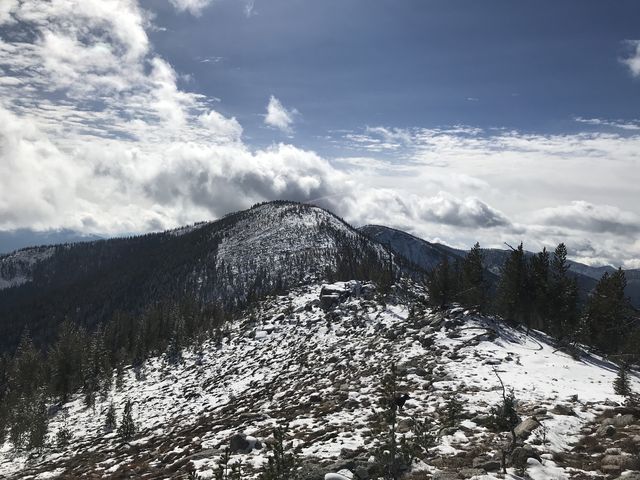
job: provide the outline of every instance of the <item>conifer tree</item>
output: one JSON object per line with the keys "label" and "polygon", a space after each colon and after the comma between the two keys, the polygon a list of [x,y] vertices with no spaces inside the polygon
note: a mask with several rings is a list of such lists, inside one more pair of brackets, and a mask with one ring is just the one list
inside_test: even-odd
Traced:
{"label": "conifer tree", "polygon": [[538,329],[545,329],[545,325],[550,312],[549,292],[550,284],[549,286],[550,257],[545,247],[543,250],[532,257],[529,262],[530,267],[529,270],[532,302],[531,307],[530,322],[532,327]]}
{"label": "conifer tree", "polygon": [[117,425],[115,406],[114,406],[113,402],[110,402],[105,418],[105,429],[108,433],[116,429]]}
{"label": "conifer tree", "polygon": [[587,341],[605,353],[613,353],[622,349],[627,334],[632,328],[632,311],[629,299],[625,295],[626,280],[624,271],[620,269],[611,274],[606,271],[590,296],[586,307],[585,318]]}
{"label": "conifer tree", "polygon": [[515,322],[523,323],[529,327],[529,317],[532,297],[531,294],[529,270],[522,242],[517,249],[512,249],[501,270],[501,276],[498,289],[497,299],[500,311],[505,319]]}
{"label": "conifer tree", "polygon": [[629,379],[628,374],[628,367],[625,363],[621,363],[616,377],[614,380],[614,392],[618,395],[629,397],[632,393]]}
{"label": "conifer tree", "polygon": [[427,280],[427,289],[430,304],[441,309],[445,309],[454,299],[455,295],[459,292],[457,270],[450,265],[448,257],[444,256],[440,264],[433,269],[430,273]]}
{"label": "conifer tree", "polygon": [[462,270],[462,279],[460,300],[464,305],[477,308],[482,311],[486,308],[488,287],[485,277],[483,262],[483,254],[478,242],[470,250],[463,261]]}
{"label": "conifer tree", "polygon": [[300,464],[296,454],[289,449],[285,443],[286,427],[278,427],[273,430],[274,440],[273,444],[266,446],[269,453],[268,460],[259,478],[261,480],[295,480],[299,479],[298,470]]}
{"label": "conifer tree", "polygon": [[131,400],[127,399],[125,405],[121,422],[120,426],[118,428],[118,433],[121,438],[125,441],[129,440],[135,435],[136,431],[136,427],[133,418],[132,411],[133,405]]}
{"label": "conifer tree", "polygon": [[30,413],[29,430],[28,449],[34,449],[41,450],[45,445],[48,423],[48,414],[46,405],[44,399],[44,395],[39,395],[39,398],[33,400],[36,402],[31,406]]}
{"label": "conifer tree", "polygon": [[570,267],[567,258],[567,250],[564,243],[560,243],[556,248],[554,252],[551,264],[551,275],[549,292],[550,296],[550,305],[548,315],[548,322],[547,331],[554,335],[561,341],[570,340],[575,338],[577,334],[578,322],[578,290],[576,278],[570,278],[568,274]]}

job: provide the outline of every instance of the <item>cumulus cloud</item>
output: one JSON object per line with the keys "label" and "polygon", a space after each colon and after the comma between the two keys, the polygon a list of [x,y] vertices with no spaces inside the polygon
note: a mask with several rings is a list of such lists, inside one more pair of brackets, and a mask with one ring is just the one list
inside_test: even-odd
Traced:
{"label": "cumulus cloud", "polygon": [[272,95],[271,96],[267,108],[267,113],[264,119],[264,123],[268,126],[278,129],[287,134],[291,134],[293,131],[292,126],[294,122],[294,116],[298,114],[296,109],[289,110],[285,108],[279,99]]}
{"label": "cumulus cloud", "polygon": [[468,197],[463,199],[459,199],[451,195],[444,192],[439,192],[436,196],[428,198],[421,198],[417,203],[419,218],[436,223],[442,223],[455,226],[471,228],[488,228],[502,226],[508,226],[510,222],[505,215],[478,199],[473,197]]}
{"label": "cumulus cloud", "polygon": [[[179,87],[180,74],[153,49],[146,32],[152,27],[150,17],[134,0],[33,0],[29,2],[0,1],[0,201],[0,230],[69,228],[87,233],[111,234],[156,230],[217,217],[260,201],[279,199],[310,201],[330,209],[355,224],[380,223],[407,230],[429,240],[441,238],[458,247],[470,247],[477,239],[486,247],[525,240],[532,249],[563,241],[579,245],[588,230],[592,244],[575,250],[575,254],[593,262],[608,261],[633,265],[640,256],[636,213],[598,205],[625,204],[624,199],[635,198],[640,180],[640,137],[628,128],[625,135],[596,132],[567,135],[536,135],[504,130],[489,131],[462,125],[428,129],[369,126],[328,139],[346,151],[344,157],[333,160],[285,143],[255,151],[243,141],[243,128],[237,120],[214,109],[215,100]],[[270,97],[264,123],[291,136],[297,111]],[[203,2],[181,2],[187,12],[196,13]],[[558,208],[540,212],[539,198]],[[576,198],[588,199],[588,205],[570,203]]]}
{"label": "cumulus cloud", "polygon": [[542,209],[535,213],[534,219],[543,224],[564,227],[592,233],[605,233],[617,235],[633,235],[640,232],[640,216],[611,205],[596,205],[583,201],[575,201],[568,205]]}
{"label": "cumulus cloud", "polygon": [[632,75],[636,77],[640,76],[640,40],[632,40],[628,42],[628,43],[631,48],[631,54],[622,60],[622,61],[629,69]]}

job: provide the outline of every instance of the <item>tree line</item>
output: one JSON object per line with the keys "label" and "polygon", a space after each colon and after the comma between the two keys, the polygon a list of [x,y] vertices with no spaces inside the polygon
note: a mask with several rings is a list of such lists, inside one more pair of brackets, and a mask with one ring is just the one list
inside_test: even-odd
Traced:
{"label": "tree line", "polygon": [[572,345],[579,342],[593,347],[602,353],[636,357],[640,352],[640,321],[637,313],[624,293],[626,285],[625,272],[621,268],[612,273],[605,272],[584,304],[580,304],[576,277],[570,273],[566,246],[561,242],[551,254],[545,249],[532,256],[526,254],[522,243],[516,248],[512,248],[500,270],[498,281],[493,283],[483,263],[483,252],[477,242],[464,258],[451,261],[445,256],[439,265],[427,276],[426,284],[431,305],[443,309],[454,302],[486,313],[499,314],[508,322],[543,331],[553,336],[563,345]]}
{"label": "tree line", "polygon": [[[202,310],[193,302],[185,301],[180,303],[159,304],[137,317],[117,312],[106,325],[91,332],[67,319],[60,326],[56,340],[45,350],[39,349],[34,343],[28,330],[24,331],[15,353],[0,355],[0,445],[7,439],[18,448],[38,449],[45,445],[50,410],[65,403],[75,392],[81,392],[86,406],[92,408],[98,395],[106,399],[114,384],[117,390],[122,384],[125,366],[132,365],[134,370],[139,369],[148,357],[162,355],[169,364],[181,362],[183,349],[189,344],[201,348],[205,340],[221,341],[224,324],[230,316],[214,304]],[[121,428],[123,439],[131,432],[131,406],[126,406]],[[107,430],[115,428],[114,407],[110,406],[104,424]],[[64,439],[67,433],[58,432],[60,438]]]}

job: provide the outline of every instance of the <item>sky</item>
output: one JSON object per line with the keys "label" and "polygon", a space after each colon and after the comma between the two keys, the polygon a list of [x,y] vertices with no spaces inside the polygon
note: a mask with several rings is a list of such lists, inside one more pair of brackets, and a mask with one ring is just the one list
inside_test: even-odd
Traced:
{"label": "sky", "polygon": [[396,227],[429,240],[467,249],[478,240],[485,247],[522,243],[531,251],[565,242],[573,259],[590,264],[640,268],[640,5],[637,1],[545,0],[514,2],[510,0],[267,0],[0,0],[0,240],[17,232],[76,232],[81,235],[111,236],[168,229],[221,216],[265,200],[284,199],[314,203],[331,210],[356,226],[372,223]]}

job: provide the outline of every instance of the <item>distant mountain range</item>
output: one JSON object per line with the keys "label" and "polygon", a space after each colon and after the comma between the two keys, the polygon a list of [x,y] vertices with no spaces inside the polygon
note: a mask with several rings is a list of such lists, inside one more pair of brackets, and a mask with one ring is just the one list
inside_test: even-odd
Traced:
{"label": "distant mountain range", "polygon": [[[106,321],[118,312],[135,315],[154,305],[189,300],[202,305],[215,305],[227,310],[239,308],[256,299],[313,282],[328,280],[366,279],[388,284],[401,273],[418,276],[432,269],[445,257],[462,258],[467,252],[420,239],[405,232],[382,226],[365,226],[357,230],[332,213],[315,206],[290,202],[270,202],[228,215],[218,221],[202,223],[170,231],[139,236],[25,248],[0,257],[0,347],[14,345],[27,325],[35,339],[46,343],[62,319],[69,318],[91,327]],[[576,276],[584,299],[604,272],[613,268],[596,268],[572,262],[572,270]],[[507,255],[508,250],[486,249],[485,266],[494,282]],[[627,291],[635,306],[640,306],[640,270],[627,271],[629,285]]]}
{"label": "distant mountain range", "polygon": [[0,255],[8,253],[27,247],[51,245],[69,243],[74,243],[99,240],[103,237],[90,234],[83,234],[70,229],[36,231],[29,229],[18,229],[10,231],[0,231]]}
{"label": "distant mountain range", "polygon": [[[374,225],[369,225],[358,228],[361,232],[381,243],[419,267],[428,271],[435,267],[446,257],[452,261],[465,257],[468,251],[452,248],[442,244],[429,242],[403,231],[384,226]],[[570,261],[571,271],[575,276],[583,299],[595,286],[604,273],[616,271],[612,266],[594,267],[576,262]],[[484,265],[487,271],[494,275],[495,280],[499,274],[501,268],[509,254],[509,250],[497,249],[483,249],[484,259]],[[640,308],[640,270],[636,269],[625,270],[628,285],[626,292],[635,308]],[[530,256],[535,254],[531,252],[526,253]]]}

